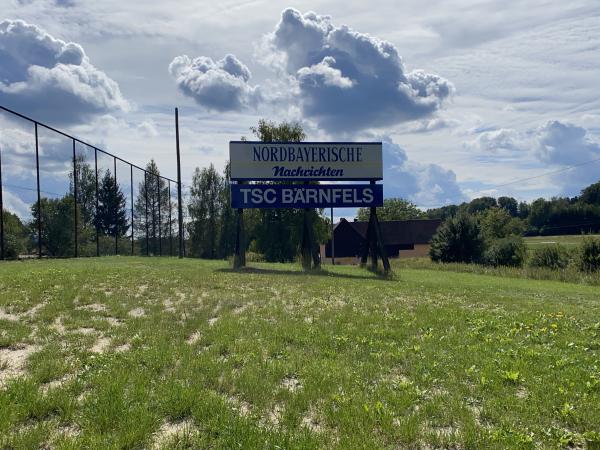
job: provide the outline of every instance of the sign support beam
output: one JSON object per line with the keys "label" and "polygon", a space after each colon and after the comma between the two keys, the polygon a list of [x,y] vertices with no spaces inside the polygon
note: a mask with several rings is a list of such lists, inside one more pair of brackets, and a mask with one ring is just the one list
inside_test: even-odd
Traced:
{"label": "sign support beam", "polygon": [[[371,256],[371,270],[376,272],[378,268],[378,257],[380,257],[386,274],[390,272],[391,268],[383,240],[383,238],[375,207],[370,207],[370,214],[365,243],[361,257],[361,266],[365,266],[367,263],[369,255]],[[371,181],[371,185],[376,182]]]}
{"label": "sign support beam", "polygon": [[333,206],[331,209],[331,259],[332,265],[335,265],[335,250],[334,221]]}
{"label": "sign support beam", "polygon": [[236,236],[234,254],[233,268],[237,270],[246,266],[246,262],[245,247],[246,247],[245,240],[244,225],[243,214],[244,210],[238,207],[237,213]]}

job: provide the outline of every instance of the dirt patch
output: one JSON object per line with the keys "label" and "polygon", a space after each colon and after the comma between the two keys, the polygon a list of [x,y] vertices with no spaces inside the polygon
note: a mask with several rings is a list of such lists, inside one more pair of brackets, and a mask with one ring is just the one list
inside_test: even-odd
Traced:
{"label": "dirt patch", "polygon": [[74,438],[80,435],[81,431],[79,427],[75,424],[66,424],[68,425],[63,425],[58,428],[57,431],[57,435],[62,437],[69,438]]}
{"label": "dirt patch", "polygon": [[144,309],[140,307],[134,309],[129,311],[128,314],[130,317],[139,318],[145,316],[145,314],[146,314]]}
{"label": "dirt patch", "polygon": [[393,369],[390,373],[380,379],[385,383],[390,383],[394,388],[405,389],[411,386],[414,383],[404,374],[400,370]]}
{"label": "dirt patch", "polygon": [[165,312],[174,313],[176,312],[175,303],[168,298],[162,301],[162,304]]}
{"label": "dirt patch", "polygon": [[311,408],[306,415],[302,418],[301,425],[309,430],[314,433],[321,433],[323,430],[322,421],[319,417],[315,410]]}
{"label": "dirt patch", "polygon": [[9,379],[25,375],[25,367],[29,356],[39,350],[41,348],[36,345],[21,345],[16,347],[0,349],[0,386],[4,385]]}
{"label": "dirt patch", "polygon": [[202,335],[200,331],[196,331],[187,338],[186,341],[187,344],[192,345],[198,342],[200,339]]}
{"label": "dirt patch", "polygon": [[39,311],[41,309],[47,305],[47,302],[43,302],[38,304],[33,307],[24,313],[23,316],[29,317],[30,318],[34,317]]}
{"label": "dirt patch", "polygon": [[239,315],[241,314],[247,309],[248,305],[246,304],[241,306],[235,307],[232,311],[232,313],[235,315]]}
{"label": "dirt patch", "polygon": [[522,399],[528,398],[529,394],[526,388],[520,387],[516,392],[515,394],[517,398]]}
{"label": "dirt patch", "polygon": [[115,352],[120,353],[126,352],[130,350],[131,349],[131,345],[128,343],[126,343],[122,345],[115,348]]}
{"label": "dirt patch", "polygon": [[53,322],[50,328],[54,329],[58,334],[63,335],[65,334],[66,330],[62,322],[62,318],[61,317],[57,317]]}
{"label": "dirt patch", "polygon": [[74,330],[73,331],[74,333],[86,335],[91,335],[96,333],[96,331],[94,328],[86,327],[82,327]]}
{"label": "dirt patch", "polygon": [[54,380],[51,381],[42,385],[41,388],[42,392],[45,393],[52,389],[60,388],[68,382],[74,379],[77,375],[70,373],[58,379]]}
{"label": "dirt patch", "polygon": [[282,380],[281,386],[285,389],[291,392],[295,392],[302,388],[302,384],[301,383],[297,378],[296,376],[288,376]]}
{"label": "dirt patch", "polygon": [[94,344],[91,349],[92,352],[100,354],[106,352],[106,350],[110,347],[111,341],[109,338],[104,337],[100,337]]}
{"label": "dirt patch", "polygon": [[219,317],[213,317],[208,320],[208,325],[211,327],[215,325],[215,324],[219,319]]}
{"label": "dirt patch", "polygon": [[281,404],[275,404],[272,410],[270,411],[269,412],[267,417],[268,423],[274,426],[278,426],[281,422],[283,414],[284,408]]}
{"label": "dirt patch", "polygon": [[154,449],[161,449],[168,445],[168,443],[176,438],[179,438],[193,435],[197,433],[197,429],[191,420],[189,419],[178,422],[171,422],[165,421],[154,435],[153,442],[151,448]]}
{"label": "dirt patch", "polygon": [[248,416],[251,412],[251,406],[248,402],[239,399],[233,396],[229,396],[227,400],[234,410],[237,411],[240,416],[244,417]]}
{"label": "dirt patch", "polygon": [[439,387],[434,387],[430,389],[429,388],[427,395],[428,398],[432,398],[437,397],[448,395],[448,391],[443,388]]}
{"label": "dirt patch", "polygon": [[111,327],[117,327],[123,325],[123,321],[120,319],[119,319],[112,317],[103,317],[102,319],[108,322]]}
{"label": "dirt patch", "polygon": [[85,310],[98,313],[107,311],[107,307],[106,306],[102,304],[94,303],[95,304],[90,304],[75,308],[81,310]]}
{"label": "dirt patch", "polygon": [[458,429],[452,426],[431,426],[430,424],[426,424],[425,429],[426,430],[435,434],[439,438],[447,438],[451,437],[457,433],[458,433]]}
{"label": "dirt patch", "polygon": [[0,309],[0,320],[13,321],[18,321],[20,320],[20,316],[19,315],[5,312],[3,309]]}
{"label": "dirt patch", "polygon": [[148,285],[146,284],[139,286],[136,294],[135,295],[136,298],[138,298],[142,297],[146,294],[148,289]]}

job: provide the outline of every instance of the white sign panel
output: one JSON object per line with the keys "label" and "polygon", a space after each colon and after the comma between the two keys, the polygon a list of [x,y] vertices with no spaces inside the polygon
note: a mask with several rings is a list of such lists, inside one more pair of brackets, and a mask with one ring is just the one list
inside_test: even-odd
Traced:
{"label": "white sign panel", "polygon": [[378,142],[283,142],[272,143],[245,141],[230,141],[231,180],[242,180],[379,180],[383,178],[382,155],[382,144]]}

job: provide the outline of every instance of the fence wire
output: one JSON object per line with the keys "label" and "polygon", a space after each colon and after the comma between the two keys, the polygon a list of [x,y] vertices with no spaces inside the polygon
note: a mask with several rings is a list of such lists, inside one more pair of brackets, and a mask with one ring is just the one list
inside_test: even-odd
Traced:
{"label": "fence wire", "polygon": [[104,256],[109,255],[163,255],[177,256],[181,231],[178,225],[177,181],[152,172],[59,130],[16,112],[0,106],[0,258]]}

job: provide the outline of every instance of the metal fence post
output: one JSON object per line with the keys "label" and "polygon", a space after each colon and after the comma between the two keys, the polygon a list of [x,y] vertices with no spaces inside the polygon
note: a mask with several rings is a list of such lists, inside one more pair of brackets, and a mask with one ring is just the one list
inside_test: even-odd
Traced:
{"label": "metal fence post", "polygon": [[77,198],[77,175],[76,152],[76,143],[74,139],[72,141],[73,163],[73,187],[74,209],[74,240],[75,238],[74,247],[75,257],[78,258],[78,221]]}
{"label": "metal fence post", "polygon": [[[115,228],[114,226],[115,234],[115,255],[118,255],[118,231],[116,221],[116,215],[117,211],[114,211],[114,217],[113,217]],[[116,192],[118,191],[117,176],[117,174],[116,157],[113,157],[114,179]]]}
{"label": "metal fence post", "polygon": [[96,233],[96,257],[100,256],[99,241],[99,226],[98,219],[99,197],[98,174],[97,148],[94,147],[95,169],[95,202],[96,208],[94,216],[95,225]]}
{"label": "metal fence post", "polygon": [[[173,256],[172,224],[172,202],[170,186],[170,180],[168,180],[168,196],[169,200],[168,204],[169,214],[169,256]],[[0,184],[1,182],[1,173],[0,175]]]}
{"label": "metal fence post", "polygon": [[183,220],[182,195],[181,190],[181,173],[180,152],[179,129],[178,108],[175,108],[176,141],[177,169],[177,178],[178,200],[178,211],[179,233],[179,258],[184,258],[184,243]]}
{"label": "metal fence post", "polygon": [[41,207],[40,179],[39,170],[39,150],[38,127],[38,123],[36,122],[34,123],[35,135],[35,145],[36,167],[37,196],[38,216],[37,224],[38,230],[38,258],[42,258],[42,234],[41,227],[42,229],[41,219],[42,221],[41,214],[42,214]]}
{"label": "metal fence post", "polygon": [[161,180],[160,176],[157,175],[157,181],[158,195],[157,200],[158,198],[158,224],[159,244],[159,256],[162,256],[162,228],[161,205]]}
{"label": "metal fence post", "polygon": [[131,205],[131,254],[133,257],[134,253],[134,199],[133,176],[133,167],[130,163],[130,183]]}
{"label": "metal fence post", "polygon": [[3,260],[5,259],[4,244],[4,220],[3,197],[2,174],[1,148],[0,146],[0,259]]}
{"label": "metal fence post", "polygon": [[146,236],[145,241],[146,239],[146,256],[149,256],[149,237],[148,232],[149,234],[148,213],[148,199],[147,178],[147,173],[148,172],[144,171],[144,184],[145,206],[145,220]]}
{"label": "metal fence post", "polygon": [[151,205],[152,225],[152,233],[153,251],[153,255],[156,255],[157,246],[156,245],[156,216],[155,201],[155,197],[150,200],[152,201]]}

